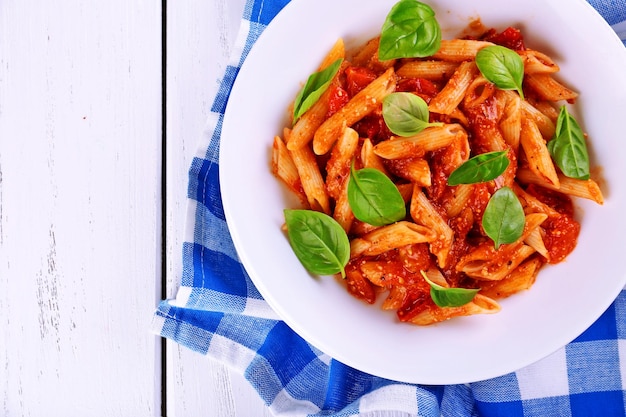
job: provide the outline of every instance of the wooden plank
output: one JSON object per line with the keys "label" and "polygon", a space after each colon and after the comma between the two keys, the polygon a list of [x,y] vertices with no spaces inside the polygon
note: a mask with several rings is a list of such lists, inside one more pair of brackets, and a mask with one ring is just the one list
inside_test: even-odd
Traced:
{"label": "wooden plank", "polygon": [[161,291],[160,221],[161,165],[161,2],[131,2],[116,0],[106,2],[5,0],[0,5],[0,294],[0,414],[8,416],[71,415],[92,416],[160,416],[160,340],[149,332],[152,313]]}
{"label": "wooden plank", "polygon": [[[192,0],[184,2],[168,2],[167,17],[167,81],[166,120],[167,154],[166,181],[167,205],[166,209],[167,295],[170,299],[175,296],[182,270],[181,259],[182,243],[185,235],[188,173],[192,158],[198,152],[200,140],[212,103],[228,61],[239,27],[245,0]],[[166,371],[167,415],[172,417],[181,416],[271,416],[258,395],[242,376],[230,370],[222,364],[168,341],[166,347]]]}

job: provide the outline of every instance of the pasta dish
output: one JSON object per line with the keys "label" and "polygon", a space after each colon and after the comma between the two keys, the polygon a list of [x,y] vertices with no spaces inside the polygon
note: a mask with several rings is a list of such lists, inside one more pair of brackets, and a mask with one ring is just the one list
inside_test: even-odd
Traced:
{"label": "pasta dish", "polygon": [[575,249],[580,228],[572,198],[584,198],[603,205],[603,196],[597,181],[591,178],[586,136],[571,113],[579,94],[558,79],[559,66],[550,56],[527,46],[518,28],[488,29],[476,21],[467,33],[455,39],[443,40],[434,13],[428,5],[412,0],[401,0],[392,8],[379,35],[359,47],[347,50],[341,38],[334,44],[302,88],[289,111],[291,123],[273,140],[272,173],[302,200],[303,209],[285,210],[286,232],[296,255],[312,274],[335,275],[351,295],[371,304],[382,298],[382,309],[396,311],[398,320],[424,326],[459,316],[499,312],[498,300],[532,287],[543,265],[561,263]]}

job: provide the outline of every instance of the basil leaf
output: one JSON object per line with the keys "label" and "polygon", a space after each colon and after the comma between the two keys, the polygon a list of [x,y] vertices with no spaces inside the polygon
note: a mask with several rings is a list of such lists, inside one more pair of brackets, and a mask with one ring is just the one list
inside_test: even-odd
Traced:
{"label": "basil leaf", "polygon": [[345,267],[350,257],[350,245],[347,235],[343,229],[332,217],[320,212],[309,210],[296,210],[286,209],[284,212],[290,244],[298,259],[309,272],[319,275],[329,275],[340,273],[345,279]]}
{"label": "basil leaf", "polygon": [[430,281],[424,271],[421,271],[423,277],[430,286],[430,292],[431,298],[436,305],[440,307],[460,307],[472,301],[480,289],[452,288],[447,288]]}
{"label": "basil leaf", "polygon": [[392,7],[382,27],[378,53],[381,61],[399,58],[420,57],[426,57],[432,55],[439,50],[442,36],[440,27],[435,17],[435,13],[430,6],[415,0],[401,0]]}
{"label": "basil leaf", "polygon": [[586,180],[590,178],[589,165],[589,158],[584,134],[574,117],[570,115],[565,106],[562,106],[557,120],[555,133],[551,141],[548,142],[547,147],[555,162],[565,176],[577,179]]}
{"label": "basil leaf", "polygon": [[387,95],[384,99],[382,106],[382,113],[384,121],[391,132],[399,136],[406,137],[415,135],[430,126],[440,126],[444,123],[429,123],[429,111],[427,103],[418,95],[408,92],[398,92]]}
{"label": "basil leaf", "polygon": [[496,250],[502,244],[512,243],[519,239],[522,235],[525,223],[525,215],[521,204],[515,193],[508,187],[502,187],[492,195],[487,205],[483,214],[482,223],[483,228],[489,237],[494,241]]}
{"label": "basil leaf", "polygon": [[310,75],[304,86],[297,95],[294,102],[293,119],[294,123],[316,102],[327,89],[340,68],[343,59],[339,58],[326,68]]}
{"label": "basil leaf", "polygon": [[506,151],[495,151],[474,156],[465,162],[451,173],[448,179],[448,185],[453,186],[461,184],[471,184],[490,181],[496,178],[502,174],[510,164]]}
{"label": "basil leaf", "polygon": [[378,170],[373,168],[366,168],[356,171],[352,165],[347,191],[348,195],[348,201],[354,215],[357,219],[375,226],[381,226],[393,223],[403,219],[406,215],[406,205],[396,185],[384,174]]}
{"label": "basil leaf", "polygon": [[524,72],[524,65],[520,56],[515,51],[499,45],[493,45],[480,49],[476,56],[476,64],[483,76],[492,83],[502,90],[517,90],[521,98],[524,98],[522,87]]}

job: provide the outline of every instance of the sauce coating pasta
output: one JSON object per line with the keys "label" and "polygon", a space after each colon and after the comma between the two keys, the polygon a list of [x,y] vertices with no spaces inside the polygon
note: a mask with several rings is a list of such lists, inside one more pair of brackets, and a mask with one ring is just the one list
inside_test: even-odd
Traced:
{"label": "sauce coating pasta", "polygon": [[[379,60],[377,52],[378,36],[354,51],[345,51],[340,40],[328,55],[344,57],[341,66],[317,104],[275,138],[272,163],[273,173],[302,199],[305,208],[326,212],[340,223],[350,239],[351,255],[345,269],[345,280],[339,280],[353,296],[371,304],[382,298],[382,308],[395,311],[399,321],[427,325],[459,316],[499,312],[497,300],[531,288],[543,264],[563,262],[575,248],[580,229],[571,197],[588,198],[602,205],[602,195],[594,179],[567,179],[549,157],[547,146],[555,132],[558,114],[557,99],[573,103],[578,96],[552,76],[559,67],[548,57],[527,47],[521,32],[513,26],[499,31],[475,23],[471,26],[472,36],[443,42],[440,50],[431,57]],[[354,217],[346,198],[351,166],[355,169],[374,168],[388,176],[397,187],[407,206],[406,218],[394,225],[374,226]],[[526,64],[525,69],[541,75],[524,84],[524,99],[512,91],[503,90],[486,80],[474,63],[476,51],[489,45],[502,45],[522,56],[541,60],[541,65]],[[520,202],[525,220],[521,236],[513,242],[496,245],[485,231],[482,220],[492,195],[504,187],[510,188]],[[422,98],[429,105],[429,123],[438,123],[411,137],[400,137],[392,133],[384,119],[382,108],[383,98],[394,92],[409,92]],[[452,186],[447,183],[451,173],[471,158],[489,152],[504,152],[510,163],[501,175],[492,180]],[[441,307],[434,303],[424,274],[433,282],[445,288],[481,289],[471,302],[459,306]],[[547,94],[543,78],[550,79],[549,88],[563,90]],[[318,204],[321,194],[328,205]],[[319,178],[316,186],[311,185],[312,177]],[[322,139],[322,131],[334,132]]]}

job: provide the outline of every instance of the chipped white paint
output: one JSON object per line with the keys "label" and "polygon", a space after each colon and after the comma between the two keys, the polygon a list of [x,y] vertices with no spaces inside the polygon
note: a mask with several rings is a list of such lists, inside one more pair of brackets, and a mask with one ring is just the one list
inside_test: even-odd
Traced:
{"label": "chipped white paint", "polygon": [[0,4],[0,416],[151,416],[160,415],[160,340],[148,332],[154,306],[161,293],[160,231],[161,79],[161,2],[112,0],[108,2],[3,0]]}

